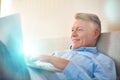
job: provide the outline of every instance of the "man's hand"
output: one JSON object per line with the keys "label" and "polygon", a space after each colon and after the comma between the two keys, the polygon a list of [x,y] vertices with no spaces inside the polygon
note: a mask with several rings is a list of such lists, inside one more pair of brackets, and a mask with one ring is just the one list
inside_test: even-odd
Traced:
{"label": "man's hand", "polygon": [[70,61],[62,58],[61,58],[53,56],[43,55],[38,58],[42,61],[48,62],[52,64],[57,68],[62,70],[66,67],[69,62]]}

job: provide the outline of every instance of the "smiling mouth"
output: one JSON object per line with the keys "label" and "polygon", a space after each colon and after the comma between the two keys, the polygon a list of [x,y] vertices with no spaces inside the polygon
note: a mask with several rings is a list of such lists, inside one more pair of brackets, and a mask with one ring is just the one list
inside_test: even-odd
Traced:
{"label": "smiling mouth", "polygon": [[72,39],[72,41],[80,41],[80,39]]}

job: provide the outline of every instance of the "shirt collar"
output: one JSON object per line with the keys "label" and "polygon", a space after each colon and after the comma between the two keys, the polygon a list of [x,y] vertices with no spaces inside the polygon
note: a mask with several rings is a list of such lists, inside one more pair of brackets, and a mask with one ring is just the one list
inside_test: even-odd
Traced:
{"label": "shirt collar", "polygon": [[82,47],[75,49],[71,46],[70,45],[70,50],[75,51],[77,51],[82,52],[80,51],[84,52],[88,52],[96,54],[97,52],[97,51],[96,47]]}

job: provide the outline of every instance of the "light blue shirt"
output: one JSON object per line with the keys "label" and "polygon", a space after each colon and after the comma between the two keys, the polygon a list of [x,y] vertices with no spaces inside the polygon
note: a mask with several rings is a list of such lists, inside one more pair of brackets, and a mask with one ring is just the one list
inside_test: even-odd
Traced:
{"label": "light blue shirt", "polygon": [[63,71],[62,71],[61,75],[60,73],[58,73],[61,78],[62,76],[64,77],[60,79],[63,80],[116,80],[116,71],[114,61],[109,57],[97,51],[96,47],[82,47],[77,49],[73,49],[71,46],[70,50],[67,50],[62,52],[54,53],[53,56],[61,57],[62,58],[66,59],[70,61]]}

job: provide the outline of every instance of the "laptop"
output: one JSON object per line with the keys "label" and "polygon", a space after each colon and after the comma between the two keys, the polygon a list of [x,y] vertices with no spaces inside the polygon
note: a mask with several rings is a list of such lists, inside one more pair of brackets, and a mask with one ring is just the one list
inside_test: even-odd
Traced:
{"label": "laptop", "polygon": [[61,70],[55,67],[50,63],[41,61],[37,58],[33,58],[35,59],[32,58],[31,60],[28,61],[27,65],[32,68],[41,69],[50,71],[54,72],[55,71],[60,72]]}
{"label": "laptop", "polygon": [[0,50],[0,61],[1,59],[0,64],[1,64],[0,67],[0,72],[2,69],[2,72],[0,76],[0,79],[3,80],[28,80],[30,79],[28,70],[26,66],[26,65],[22,51],[22,39],[21,28],[21,24],[20,15],[18,14],[12,14],[14,15],[9,15],[4,17],[0,17],[0,43],[1,41]]}
{"label": "laptop", "polygon": [[[2,17],[0,19],[0,40],[5,44],[9,51],[12,55],[13,56],[15,57],[13,58],[17,58],[19,57],[19,61],[23,60],[22,61],[24,64],[25,62],[27,66],[33,68],[46,70],[53,71],[60,71],[59,69],[55,68],[52,64],[45,62],[43,62],[37,59],[35,61],[29,62],[26,61],[21,59],[20,57],[24,57],[24,53],[22,47],[23,49],[23,40],[22,36],[21,23],[20,14],[13,14],[8,16]],[[16,64],[18,64],[17,62]]]}
{"label": "laptop", "polygon": [[6,45],[9,50],[9,51],[13,53],[14,52],[19,53],[23,53],[21,52],[22,50],[22,39],[21,26],[20,15],[18,14],[15,14],[7,16],[3,17],[0,17],[0,40]]}

